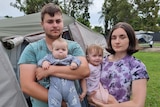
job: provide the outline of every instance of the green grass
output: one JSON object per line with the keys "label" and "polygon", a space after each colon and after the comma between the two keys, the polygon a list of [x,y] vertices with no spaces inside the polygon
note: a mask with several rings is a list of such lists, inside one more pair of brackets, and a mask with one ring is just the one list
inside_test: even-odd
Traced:
{"label": "green grass", "polygon": [[158,47],[160,47],[160,42],[155,42],[153,45],[153,46]]}
{"label": "green grass", "polygon": [[[149,43],[140,43],[139,46],[145,47],[149,47]],[[160,47],[160,42],[154,42],[153,47]]]}
{"label": "green grass", "polygon": [[156,52],[136,52],[138,53],[134,54],[135,57],[139,59],[146,65],[148,73],[150,78],[147,84],[147,94],[145,107],[160,107],[160,53]]}

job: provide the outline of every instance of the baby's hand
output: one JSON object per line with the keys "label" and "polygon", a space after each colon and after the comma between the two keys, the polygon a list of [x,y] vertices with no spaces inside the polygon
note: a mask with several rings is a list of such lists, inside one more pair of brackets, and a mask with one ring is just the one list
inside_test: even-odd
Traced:
{"label": "baby's hand", "polygon": [[42,65],[42,68],[45,70],[49,69],[50,63],[51,62],[45,61],[44,61]]}
{"label": "baby's hand", "polygon": [[70,69],[74,70],[78,68],[77,64],[75,63],[71,63],[70,68]]}
{"label": "baby's hand", "polygon": [[83,93],[79,95],[80,101],[83,101],[86,95],[86,93],[84,91]]}

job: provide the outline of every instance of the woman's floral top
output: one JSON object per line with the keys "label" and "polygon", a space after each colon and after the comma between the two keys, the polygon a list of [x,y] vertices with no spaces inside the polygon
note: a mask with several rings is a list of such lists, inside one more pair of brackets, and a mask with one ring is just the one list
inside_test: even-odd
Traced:
{"label": "woman's floral top", "polygon": [[131,94],[132,85],[132,81],[140,79],[149,79],[149,77],[147,73],[145,65],[139,60],[132,56],[128,56],[128,55],[126,56],[120,60],[114,62],[110,62],[108,61],[108,57],[104,58],[103,63],[101,76],[101,80],[100,78],[102,84],[105,89],[108,89],[109,93],[115,97],[119,102],[124,102],[130,100]]}

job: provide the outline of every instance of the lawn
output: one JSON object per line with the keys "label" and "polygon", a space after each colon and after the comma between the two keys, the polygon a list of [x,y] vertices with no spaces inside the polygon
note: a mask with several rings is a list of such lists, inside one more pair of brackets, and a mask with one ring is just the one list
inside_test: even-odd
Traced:
{"label": "lawn", "polygon": [[[142,47],[149,47],[149,43],[140,43],[139,45]],[[154,42],[153,47],[160,47],[160,42]]]}
{"label": "lawn", "polygon": [[136,52],[138,53],[134,54],[135,57],[139,59],[146,65],[148,73],[150,78],[148,82],[147,89],[147,95],[145,107],[160,107],[160,51],[159,53],[157,52]]}

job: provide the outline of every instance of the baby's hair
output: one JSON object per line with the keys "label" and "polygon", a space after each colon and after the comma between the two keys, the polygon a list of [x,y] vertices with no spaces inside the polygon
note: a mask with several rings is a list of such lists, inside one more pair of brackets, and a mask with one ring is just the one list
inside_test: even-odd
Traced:
{"label": "baby's hair", "polygon": [[99,54],[102,54],[103,57],[103,48],[100,46],[96,44],[92,44],[88,46],[86,50],[86,55],[88,55],[90,53],[95,52]]}
{"label": "baby's hair", "polygon": [[52,43],[52,47],[56,46],[55,45],[55,44],[59,43],[63,44],[62,43],[66,45],[67,47],[67,41],[64,39],[60,37],[59,38],[53,41]]}

